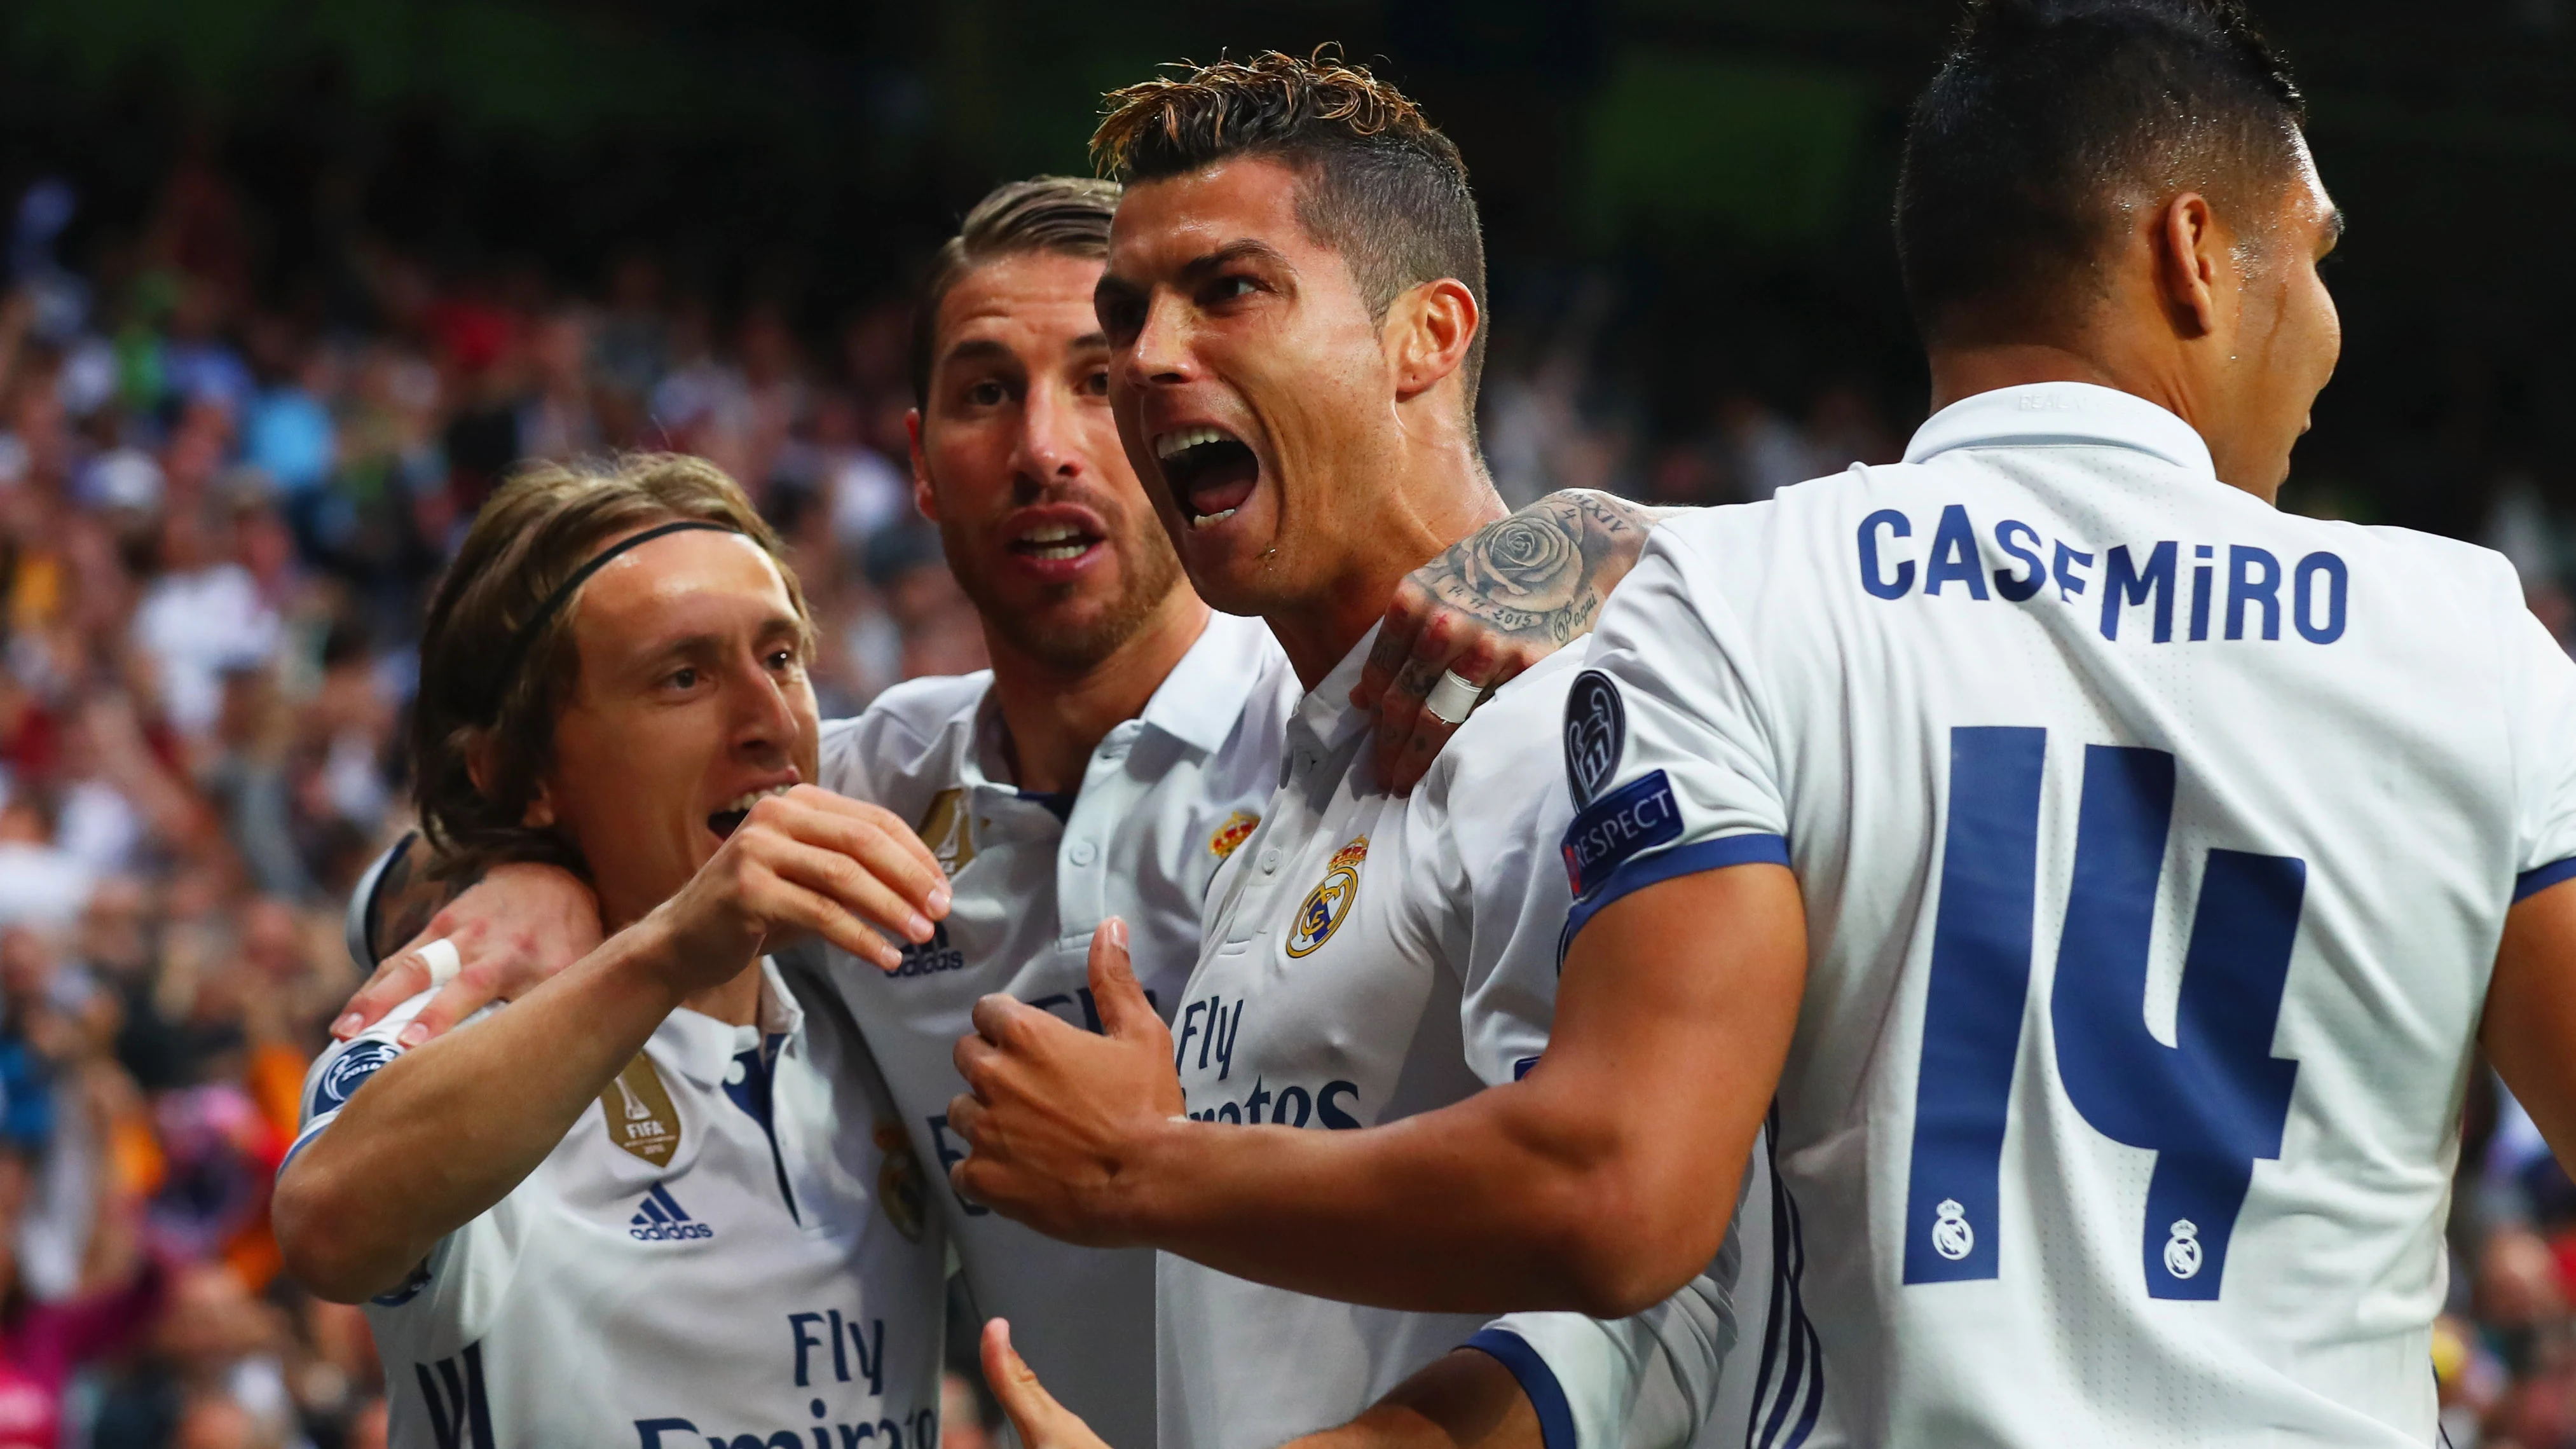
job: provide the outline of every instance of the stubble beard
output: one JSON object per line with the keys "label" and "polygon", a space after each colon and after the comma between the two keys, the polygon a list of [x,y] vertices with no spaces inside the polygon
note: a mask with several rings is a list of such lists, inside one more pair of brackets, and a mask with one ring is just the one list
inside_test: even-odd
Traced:
{"label": "stubble beard", "polygon": [[1016,609],[1000,598],[989,577],[975,567],[962,566],[956,549],[950,549],[952,573],[985,624],[1013,648],[1053,671],[1072,676],[1096,669],[1132,640],[1152,619],[1175,587],[1185,586],[1180,561],[1158,526],[1149,538],[1131,526],[1103,542],[1115,555],[1122,582],[1116,597],[1088,618],[1066,619],[1059,606],[1085,591],[1082,583],[1057,584],[1044,591],[1035,609]]}

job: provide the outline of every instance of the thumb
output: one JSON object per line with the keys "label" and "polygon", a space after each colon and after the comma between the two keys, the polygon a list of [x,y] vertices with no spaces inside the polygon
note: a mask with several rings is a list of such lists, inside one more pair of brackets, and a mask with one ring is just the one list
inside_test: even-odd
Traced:
{"label": "thumb", "polygon": [[1088,956],[1088,976],[1105,1034],[1123,1040],[1162,1029],[1161,1020],[1135,977],[1128,949],[1129,933],[1123,918],[1111,917],[1095,930]]}
{"label": "thumb", "polygon": [[996,1318],[986,1323],[981,1342],[981,1360],[986,1380],[1012,1424],[1024,1449],[1106,1449],[1085,1423],[1053,1399],[1011,1344],[1007,1320]]}

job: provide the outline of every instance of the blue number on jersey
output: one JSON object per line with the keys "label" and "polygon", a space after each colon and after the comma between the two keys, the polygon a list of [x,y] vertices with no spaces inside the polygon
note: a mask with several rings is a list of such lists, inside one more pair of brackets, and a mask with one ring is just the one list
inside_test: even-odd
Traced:
{"label": "blue number on jersey", "polygon": [[[2147,1202],[2141,1259],[2151,1297],[2217,1299],[2229,1243],[2257,1159],[2277,1159],[2298,1064],[2269,1054],[2305,891],[2302,860],[2210,850],[2180,984],[2175,1047],[2163,1046],[2146,1028],[2143,1012],[2150,934],[2172,811],[2176,762],[2161,750],[2087,746],[2073,879],[2052,988],[2051,1015],[2062,1084],[2079,1113],[2108,1138],[2158,1153]],[[1962,728],[1953,732],[1950,814],[1927,1003],[1909,1189],[1906,1282],[1994,1278],[1999,1162],[2027,989],[2043,730]]]}

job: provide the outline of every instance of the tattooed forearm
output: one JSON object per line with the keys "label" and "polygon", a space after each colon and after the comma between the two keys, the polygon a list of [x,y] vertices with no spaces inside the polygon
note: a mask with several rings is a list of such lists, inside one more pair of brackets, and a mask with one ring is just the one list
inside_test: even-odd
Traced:
{"label": "tattooed forearm", "polygon": [[431,873],[431,846],[416,834],[399,846],[400,854],[389,863],[377,883],[368,906],[368,942],[375,960],[381,963],[422,932],[436,913],[473,883],[473,878],[442,879]]}
{"label": "tattooed forearm", "polygon": [[1467,538],[1431,562],[1414,576],[1438,601],[1511,638],[1561,645],[1590,631],[1605,597],[1634,565],[1655,522],[1668,513],[1600,492],[1570,490],[1552,494]]}

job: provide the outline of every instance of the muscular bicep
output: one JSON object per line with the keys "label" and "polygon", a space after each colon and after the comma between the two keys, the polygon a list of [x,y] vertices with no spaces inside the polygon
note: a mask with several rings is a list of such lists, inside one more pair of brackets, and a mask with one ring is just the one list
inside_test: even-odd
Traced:
{"label": "muscular bicep", "polygon": [[1604,1219],[1619,1222],[1635,1246],[1611,1276],[1625,1280],[1625,1299],[1640,1306],[1657,1301],[1707,1263],[1721,1244],[1744,1168],[1775,1091],[1799,1010],[1807,964],[1804,912],[1797,882],[1785,866],[1759,862],[1679,876],[1630,891],[1593,912],[1568,946],[1549,1049],[1529,1078],[1597,1162]]}
{"label": "muscular bicep", "polygon": [[2487,996],[2481,1039],[2489,1059],[2564,1164],[2576,1164],[2576,883],[2561,882],[2517,902],[2510,910]]}

